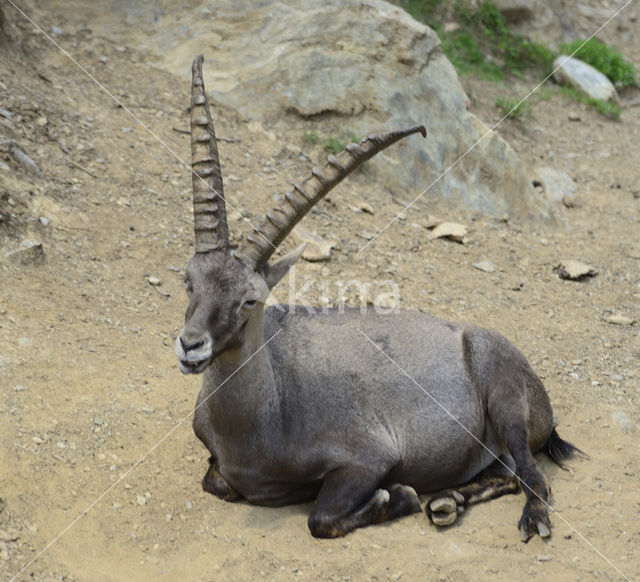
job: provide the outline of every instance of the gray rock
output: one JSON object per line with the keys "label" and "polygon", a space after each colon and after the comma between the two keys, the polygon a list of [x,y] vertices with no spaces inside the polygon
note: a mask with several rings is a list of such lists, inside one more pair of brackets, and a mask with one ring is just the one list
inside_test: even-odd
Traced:
{"label": "gray rock", "polygon": [[605,315],[604,320],[607,323],[614,325],[619,325],[623,326],[632,325],[636,322],[633,318],[620,314],[614,313]]}
{"label": "gray rock", "polygon": [[616,422],[622,429],[624,432],[628,432],[632,431],[635,427],[634,423],[632,422],[624,412],[616,412],[611,415]]}
{"label": "gray rock", "polygon": [[20,248],[9,252],[5,254],[5,257],[15,264],[28,265],[38,265],[42,263],[45,257],[42,243],[33,241],[25,240]]}
{"label": "gray rock", "polygon": [[536,178],[542,185],[545,194],[550,201],[559,203],[567,201],[572,201],[576,196],[577,185],[571,177],[565,172],[546,166],[540,166],[536,168]]}
{"label": "gray rock", "polygon": [[300,226],[296,226],[292,231],[293,239],[299,244],[305,243],[306,245],[301,258],[311,262],[326,261],[331,258],[331,249],[337,245],[332,241],[326,241],[316,234],[309,231]]}
{"label": "gray rock", "polygon": [[482,261],[480,261],[472,264],[472,266],[477,269],[485,272],[492,273],[495,271],[495,266],[490,261],[486,260]]}
{"label": "gray rock", "polygon": [[[353,132],[361,137],[380,130],[424,124],[430,133],[426,141],[414,136],[375,158],[368,169],[382,182],[393,188],[417,194],[430,187],[425,197],[439,198],[498,217],[506,214],[519,218],[551,217],[550,204],[534,190],[518,157],[507,143],[467,110],[469,101],[452,66],[443,53],[439,38],[432,29],[418,22],[396,6],[380,0],[329,0],[320,3],[303,0],[265,0],[261,2],[218,0],[215,4],[215,18],[194,18],[176,2],[163,4],[163,11],[156,11],[154,3],[137,3],[135,8],[126,0],[111,0],[99,21],[89,11],[85,14],[93,29],[117,42],[135,44],[152,61],[184,78],[190,76],[192,57],[206,47],[205,80],[215,102],[239,110],[244,116],[272,128],[309,127]],[[473,146],[462,161],[436,182],[440,176]]]}
{"label": "gray rock", "polygon": [[578,59],[564,55],[560,55],[554,60],[553,67],[556,70],[553,75],[555,79],[558,83],[567,85],[576,88],[592,98],[599,99],[604,101],[617,100],[617,93],[615,87],[606,76],[590,65]]}
{"label": "gray rock", "polygon": [[597,275],[598,271],[592,266],[580,261],[572,260],[564,260],[556,267],[554,269],[558,274],[561,279],[576,280],[580,280]]}
{"label": "gray rock", "polygon": [[430,239],[443,238],[448,238],[457,242],[465,244],[468,240],[466,236],[468,232],[467,227],[459,223],[447,222],[443,222],[435,227],[431,232],[429,236]]}

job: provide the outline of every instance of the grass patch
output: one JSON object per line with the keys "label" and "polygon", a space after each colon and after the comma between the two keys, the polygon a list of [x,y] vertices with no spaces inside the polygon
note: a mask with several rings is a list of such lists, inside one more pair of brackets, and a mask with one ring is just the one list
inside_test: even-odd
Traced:
{"label": "grass patch", "polygon": [[353,142],[357,143],[361,140],[353,133],[349,134],[341,138],[334,135],[323,135],[314,129],[313,131],[308,131],[303,134],[302,139],[305,142],[312,145],[318,145],[322,144],[323,148],[329,153],[336,154],[344,150],[347,144]]}
{"label": "grass patch", "polygon": [[522,101],[518,99],[509,99],[504,97],[500,97],[495,100],[495,105],[500,108],[503,117],[505,116],[512,119],[521,119],[530,115],[531,113],[531,105],[526,101]]}
{"label": "grass patch", "polygon": [[[429,25],[437,32],[441,40],[444,52],[460,74],[477,76],[495,81],[503,79],[505,72],[520,76],[527,69],[540,69],[550,71],[554,55],[552,51],[540,44],[528,40],[510,30],[502,14],[491,0],[487,0],[477,3],[470,0],[458,0],[452,3],[441,0],[398,0],[399,4],[416,19]],[[455,22],[458,26],[457,30],[444,32],[444,22]]]}
{"label": "grass patch", "polygon": [[563,45],[562,52],[569,54],[578,51],[573,56],[591,65],[605,75],[610,81],[623,87],[632,85],[637,86],[637,80],[636,71],[634,65],[625,59],[615,46],[610,46],[597,40],[592,38],[585,42],[579,40],[569,44]]}
{"label": "grass patch", "polygon": [[566,96],[572,99],[590,106],[596,109],[605,116],[610,119],[619,120],[621,113],[621,107],[616,103],[593,98],[571,87],[561,86],[560,91]]}
{"label": "grass patch", "polygon": [[304,133],[302,137],[303,141],[312,145],[316,145],[321,142],[321,138],[318,132],[314,130],[315,131],[309,131]]}
{"label": "grass patch", "polygon": [[337,154],[344,150],[348,143],[357,143],[360,141],[355,134],[351,134],[343,140],[335,136],[328,136],[324,144],[324,149],[329,153],[333,154]]}

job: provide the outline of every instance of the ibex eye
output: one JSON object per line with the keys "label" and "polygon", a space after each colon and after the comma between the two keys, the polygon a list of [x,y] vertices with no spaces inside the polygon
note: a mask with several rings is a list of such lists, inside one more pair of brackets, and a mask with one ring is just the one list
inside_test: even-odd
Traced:
{"label": "ibex eye", "polygon": [[248,300],[244,302],[244,306],[247,307],[251,308],[255,306],[257,304],[257,300]]}

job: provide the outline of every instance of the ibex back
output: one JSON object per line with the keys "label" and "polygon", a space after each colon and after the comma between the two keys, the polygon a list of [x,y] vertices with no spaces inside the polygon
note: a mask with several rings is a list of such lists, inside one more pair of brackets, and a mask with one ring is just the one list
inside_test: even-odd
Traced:
{"label": "ibex back", "polygon": [[228,501],[244,498],[251,503],[275,506],[317,499],[307,522],[314,537],[338,537],[356,528],[421,511],[418,493],[438,492],[426,503],[426,513],[436,525],[450,525],[467,505],[519,490],[521,482],[527,499],[519,525],[524,541],[534,534],[551,535],[547,507],[548,488],[532,454],[542,450],[558,463],[577,449],[556,435],[550,402],[542,384],[522,354],[498,333],[466,324],[448,322],[413,310],[382,315],[373,310],[332,311],[315,314],[286,306],[264,308],[269,291],[301,256],[302,247],[273,262],[268,262],[275,249],[317,201],[360,164],[403,137],[427,131],[421,126],[368,138],[349,147],[288,194],[237,250],[229,246],[223,186],[213,125],[202,80],[202,55],[194,59],[191,104],[191,131],[196,252],[187,265],[185,281],[189,297],[185,326],[175,344],[182,372],[205,374],[193,422],[195,433],[211,453],[210,465],[203,481],[204,489]]}

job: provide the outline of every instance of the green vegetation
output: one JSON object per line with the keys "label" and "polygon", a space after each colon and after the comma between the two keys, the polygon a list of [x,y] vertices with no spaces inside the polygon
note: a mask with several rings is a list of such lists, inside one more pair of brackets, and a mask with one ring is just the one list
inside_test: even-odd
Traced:
{"label": "green vegetation", "polygon": [[356,135],[352,133],[347,136],[342,138],[332,135],[327,135],[323,137],[318,131],[313,130],[303,134],[302,139],[307,143],[314,145],[322,144],[327,153],[336,154],[344,150],[347,144],[351,142],[358,143],[360,140]]}
{"label": "green vegetation", "polygon": [[321,142],[321,138],[317,131],[313,130],[315,131],[306,132],[303,134],[302,139],[307,143],[314,145],[315,145]]}
{"label": "green vegetation", "polygon": [[[505,73],[520,75],[527,69],[534,68],[549,70],[554,56],[553,52],[545,47],[512,32],[498,9],[490,0],[486,0],[476,4],[469,0],[458,0],[452,4],[441,0],[399,0],[400,5],[415,18],[430,25],[440,36],[444,52],[461,75],[475,75],[492,80],[501,80]],[[444,22],[456,22],[456,30],[445,30]]]}
{"label": "green vegetation", "polygon": [[[502,14],[491,0],[456,0],[450,3],[443,0],[394,0],[416,19],[427,24],[436,31],[440,38],[444,52],[460,75],[475,76],[494,81],[501,81],[506,74],[520,76],[527,70],[532,70],[545,77],[551,73],[553,61],[556,55],[547,47],[528,40],[510,30]],[[578,41],[562,46],[562,53],[571,54],[576,51],[575,57],[593,66],[619,86],[638,85],[636,68],[621,55],[616,47],[609,46],[595,39]],[[619,105],[591,98],[574,89],[562,87],[561,91],[564,95],[595,108],[609,118],[618,119],[621,111]],[[518,101],[501,98],[495,101],[503,114],[513,118],[522,118],[531,112],[529,103],[518,105]],[[538,90],[539,99],[548,99],[552,92],[548,89],[544,95]]]}
{"label": "green vegetation", "polygon": [[511,99],[500,97],[496,99],[495,103],[500,109],[503,117],[508,117],[514,119],[521,119],[531,114],[531,105],[526,101],[522,101],[518,99]]}
{"label": "green vegetation", "polygon": [[616,103],[593,98],[571,87],[563,86],[560,89],[563,94],[568,97],[579,102],[583,103],[595,108],[608,118],[616,120],[620,119],[621,110],[620,106]]}
{"label": "green vegetation", "polygon": [[624,87],[632,85],[637,86],[636,70],[633,64],[625,59],[616,47],[608,45],[592,38],[586,41],[577,41],[563,46],[561,51],[567,54],[572,54],[577,51],[573,56],[589,64],[604,74],[612,83],[616,83]]}

